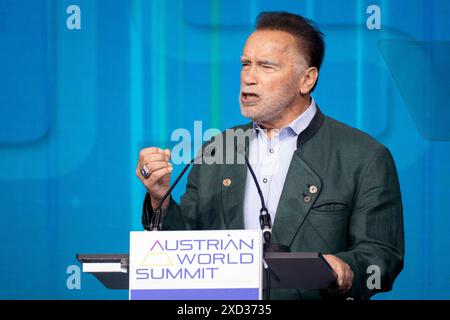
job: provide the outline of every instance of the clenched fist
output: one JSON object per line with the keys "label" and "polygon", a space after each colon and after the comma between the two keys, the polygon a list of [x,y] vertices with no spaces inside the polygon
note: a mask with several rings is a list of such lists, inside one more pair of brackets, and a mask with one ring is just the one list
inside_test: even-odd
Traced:
{"label": "clenched fist", "polygon": [[[136,172],[137,177],[139,178],[146,188],[150,196],[152,208],[155,209],[159,202],[170,187],[170,175],[173,169],[172,165],[170,162],[171,153],[169,149],[163,150],[156,147],[141,149],[139,156]],[[162,208],[165,208],[169,202],[170,196],[164,201]],[[148,172],[146,176],[143,175],[142,170],[143,169]]]}

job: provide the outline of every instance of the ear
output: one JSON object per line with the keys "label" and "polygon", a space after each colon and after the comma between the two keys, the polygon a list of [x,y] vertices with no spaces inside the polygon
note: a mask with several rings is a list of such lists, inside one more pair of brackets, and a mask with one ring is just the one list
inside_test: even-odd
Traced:
{"label": "ear", "polygon": [[310,93],[310,92],[314,86],[317,81],[318,77],[318,69],[315,67],[310,67],[306,69],[305,69],[300,81],[300,94],[303,95]]}

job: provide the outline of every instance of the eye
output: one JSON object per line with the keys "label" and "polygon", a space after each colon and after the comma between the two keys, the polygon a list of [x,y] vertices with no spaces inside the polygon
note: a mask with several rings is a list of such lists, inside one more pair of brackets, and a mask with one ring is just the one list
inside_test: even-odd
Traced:
{"label": "eye", "polygon": [[263,64],[262,66],[261,64],[262,69],[267,72],[270,72],[275,71],[275,67],[272,65],[267,64]]}
{"label": "eye", "polygon": [[247,62],[243,62],[241,64],[243,69],[244,68],[249,66],[249,63]]}

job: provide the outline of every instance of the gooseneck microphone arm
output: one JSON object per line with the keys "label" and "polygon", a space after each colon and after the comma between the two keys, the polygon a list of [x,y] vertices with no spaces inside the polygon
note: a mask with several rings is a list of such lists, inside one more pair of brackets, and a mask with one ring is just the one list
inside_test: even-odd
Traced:
{"label": "gooseneck microphone arm", "polygon": [[[289,247],[284,245],[276,244],[270,244],[271,239],[272,227],[271,217],[265,204],[264,197],[256,176],[247,158],[246,154],[244,154],[245,163],[251,174],[257,189],[260,198],[261,204],[260,215],[259,219],[261,227],[265,242],[264,247],[264,257],[267,252],[290,252]],[[271,277],[271,272],[272,272],[264,260],[264,270],[266,277],[265,299],[270,301]]]}
{"label": "gooseneck microphone arm", "polygon": [[[193,163],[204,156],[203,152],[201,155],[191,160],[183,169],[175,181],[167,191],[161,199],[158,204],[154,211],[151,221],[150,227],[150,231],[160,231],[161,229],[162,210],[162,206],[164,202],[171,193],[174,188],[188,169],[192,163]],[[215,149],[212,149],[210,156],[214,156],[215,152]]]}
{"label": "gooseneck microphone arm", "polygon": [[246,155],[245,156],[245,162],[251,174],[257,188],[261,203],[260,216],[259,215],[260,227],[261,227],[266,244],[269,244],[271,240],[271,234],[272,232],[271,227],[272,229],[271,217],[265,204],[264,197],[261,189],[255,174],[250,164]]}
{"label": "gooseneck microphone arm", "polygon": [[150,231],[160,231],[161,229],[162,207],[162,206],[164,202],[171,193],[171,192],[176,185],[190,166],[197,158],[195,158],[190,161],[184,168],[179,175],[175,181],[167,191],[161,199],[158,204],[154,211],[154,212],[150,226]]}

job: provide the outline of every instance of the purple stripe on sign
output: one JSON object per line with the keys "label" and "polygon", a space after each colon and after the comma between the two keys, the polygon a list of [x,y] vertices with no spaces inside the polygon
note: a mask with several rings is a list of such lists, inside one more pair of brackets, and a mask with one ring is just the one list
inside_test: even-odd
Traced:
{"label": "purple stripe on sign", "polygon": [[159,289],[151,290],[131,290],[131,300],[258,300],[259,292],[259,288],[231,288],[227,289],[171,289],[163,290]]}

